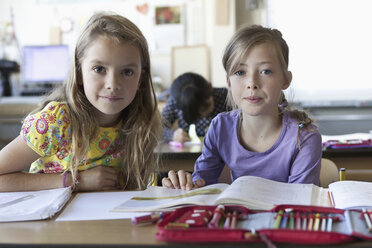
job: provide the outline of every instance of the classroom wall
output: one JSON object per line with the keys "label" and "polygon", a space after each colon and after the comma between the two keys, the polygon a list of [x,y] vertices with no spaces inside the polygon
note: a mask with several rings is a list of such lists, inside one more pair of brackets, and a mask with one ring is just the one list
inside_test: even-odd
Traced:
{"label": "classroom wall", "polygon": [[255,24],[266,25],[266,10],[265,1],[263,0],[237,0],[236,3],[235,11],[236,17],[236,27],[238,28],[245,25],[250,25]]}
{"label": "classroom wall", "polygon": [[[61,43],[70,45],[72,50],[80,30],[92,14],[97,11],[114,11],[127,17],[138,25],[148,40],[151,52],[153,73],[165,87],[169,87],[171,83],[171,63],[170,50],[159,49],[159,39],[164,38],[162,44],[174,40],[165,36],[175,34],[171,37],[183,36],[183,45],[192,45],[205,44],[209,47],[210,59],[210,77],[213,85],[219,87],[226,86],[225,74],[222,65],[221,60],[224,47],[236,28],[236,2],[244,2],[244,0],[156,0],[149,1],[140,0],[0,0],[0,35],[8,31],[5,27],[11,20],[11,10],[12,10],[16,33],[20,46],[29,45],[44,45]],[[173,30],[169,32],[154,25],[154,6],[182,6],[185,19],[181,19],[184,23],[183,34]],[[149,12],[145,15],[138,14],[136,7],[146,3],[149,7]],[[60,33],[59,28],[62,22],[73,25],[72,31]],[[217,11],[222,11],[227,18],[221,22]],[[0,49],[0,58],[8,52]],[[11,54],[10,59],[17,56]],[[160,33],[159,37],[153,37]],[[152,32],[155,28],[157,33]],[[169,25],[170,29],[174,27]]]}

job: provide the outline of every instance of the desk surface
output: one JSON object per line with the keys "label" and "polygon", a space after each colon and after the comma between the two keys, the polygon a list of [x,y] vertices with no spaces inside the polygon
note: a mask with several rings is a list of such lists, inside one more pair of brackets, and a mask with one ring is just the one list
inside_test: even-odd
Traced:
{"label": "desk surface", "polygon": [[192,159],[196,160],[201,154],[202,150],[202,144],[195,144],[185,145],[181,147],[178,147],[172,146],[167,143],[160,143],[156,148],[154,152],[160,154],[162,158],[167,159]]}
{"label": "desk surface", "polygon": [[[0,223],[0,247],[39,247],[42,245],[49,247],[60,247],[61,245],[71,247],[100,247],[104,245],[106,247],[113,247],[154,246],[159,247],[163,246],[172,247],[180,247],[180,244],[162,242],[155,240],[156,229],[155,225],[132,227],[130,220],[81,221],[69,222],[56,222],[53,220],[11,223]],[[253,243],[249,244],[241,243],[224,243],[210,244],[192,244],[192,247],[235,247],[267,247],[262,243]],[[347,244],[337,245],[337,247],[372,247],[372,242],[356,242]],[[293,244],[277,244],[277,247],[320,247],[313,245],[300,246]]]}
{"label": "desk surface", "polygon": [[[182,244],[162,242],[155,239],[156,229],[156,225],[146,225],[133,227],[129,219],[105,220],[81,221],[77,221],[55,222],[57,215],[51,219],[47,220],[20,222],[0,223],[0,248],[7,247],[13,248],[18,247],[77,247],[134,247],[153,246],[160,247],[164,246],[169,247],[180,247]],[[207,244],[192,244],[192,248],[199,247],[244,247],[266,247],[265,243],[221,243],[215,244],[209,243]],[[367,242],[364,241],[339,245],[336,247],[372,247],[372,242]],[[277,244],[277,247],[319,247],[314,245],[301,246],[294,244]],[[71,203],[71,199],[67,204]]]}
{"label": "desk surface", "polygon": [[372,148],[360,148],[356,149],[329,149],[323,150],[323,157],[329,158],[336,157],[372,157]]}

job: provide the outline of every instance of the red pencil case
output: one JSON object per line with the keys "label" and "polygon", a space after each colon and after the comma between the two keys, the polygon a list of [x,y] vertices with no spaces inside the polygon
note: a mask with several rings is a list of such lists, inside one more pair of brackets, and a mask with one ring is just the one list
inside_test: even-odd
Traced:
{"label": "red pencil case", "polygon": [[[343,210],[334,208],[310,206],[292,205],[279,205],[269,211],[255,211],[241,206],[231,205],[227,205],[222,212],[220,220],[217,226],[210,225],[215,214],[217,206],[197,206],[183,207],[176,210],[157,224],[157,230],[156,239],[161,241],[190,243],[215,242],[263,242],[267,243],[276,242],[303,244],[334,244],[354,241],[358,239],[372,240],[372,234],[368,228],[365,218],[368,214],[369,221],[372,216],[372,212],[363,212],[359,210]],[[236,220],[236,224],[231,225],[232,217],[235,212]],[[194,214],[198,212],[204,215]],[[203,214],[206,212],[210,214]]]}

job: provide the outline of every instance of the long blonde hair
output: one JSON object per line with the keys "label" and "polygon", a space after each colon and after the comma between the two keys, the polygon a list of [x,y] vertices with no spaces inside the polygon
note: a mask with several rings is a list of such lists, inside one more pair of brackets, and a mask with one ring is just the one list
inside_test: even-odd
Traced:
{"label": "long blonde hair", "polygon": [[[222,61],[223,65],[228,76],[230,76],[237,68],[248,50],[252,48],[253,46],[267,42],[273,44],[277,52],[283,73],[285,77],[288,75],[289,56],[289,48],[280,31],[276,29],[267,28],[257,25],[251,26],[244,26],[237,31],[230,40],[225,50]],[[297,141],[298,146],[300,149],[300,130],[303,128],[309,131],[313,131],[310,125],[314,122],[305,111],[295,109],[290,107],[283,91],[282,92],[278,105],[280,113],[287,112],[289,113],[291,117],[297,120],[299,125]],[[236,109],[237,105],[233,100],[230,89],[229,90],[227,101],[232,109]]]}
{"label": "long blonde hair", "polygon": [[73,61],[70,71],[63,85],[52,92],[46,99],[42,105],[38,110],[42,109],[49,101],[65,101],[68,107],[71,120],[72,130],[72,154],[71,163],[69,168],[74,179],[79,165],[85,163],[84,157],[87,153],[90,141],[95,135],[99,127],[98,122],[92,114],[94,107],[88,100],[85,95],[82,82],[82,70],[81,65],[87,48],[94,39],[103,35],[111,38],[115,41],[132,45],[138,48],[141,56],[141,60],[142,70],[140,78],[140,86],[133,101],[122,112],[122,128],[121,126],[122,147],[125,151],[126,156],[123,160],[123,171],[126,181],[125,189],[142,189],[148,186],[153,180],[153,174],[157,169],[157,160],[153,151],[158,142],[161,132],[161,128],[160,115],[158,110],[156,97],[152,82],[150,66],[150,57],[147,42],[145,38],[137,26],[126,18],[119,15],[108,13],[97,13],[92,16],[86,25],[79,38],[76,44]]}

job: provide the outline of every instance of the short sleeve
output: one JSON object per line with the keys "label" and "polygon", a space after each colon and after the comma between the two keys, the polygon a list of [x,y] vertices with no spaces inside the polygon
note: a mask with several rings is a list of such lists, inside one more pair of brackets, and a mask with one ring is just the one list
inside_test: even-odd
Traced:
{"label": "short sleeve", "polygon": [[288,181],[290,183],[311,183],[316,185],[320,185],[319,179],[320,175],[321,162],[322,154],[322,145],[321,134],[316,130],[310,132],[303,132],[301,135],[301,148],[296,155],[291,168],[290,175]]}
{"label": "short sleeve", "polygon": [[49,156],[56,153],[63,147],[67,146],[66,142],[69,142],[71,133],[70,120],[66,104],[58,102],[50,102],[41,111],[26,117],[22,126],[20,135],[35,152],[42,156]]}
{"label": "short sleeve", "polygon": [[192,174],[194,182],[199,179],[204,179],[207,185],[217,183],[220,175],[224,167],[225,163],[221,158],[218,146],[220,140],[218,135],[221,131],[221,124],[218,116],[212,120],[211,125],[204,139],[203,144],[202,153],[196,161],[195,163],[194,170],[193,174]]}

